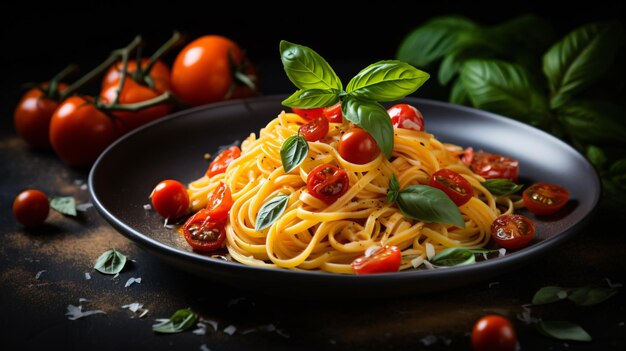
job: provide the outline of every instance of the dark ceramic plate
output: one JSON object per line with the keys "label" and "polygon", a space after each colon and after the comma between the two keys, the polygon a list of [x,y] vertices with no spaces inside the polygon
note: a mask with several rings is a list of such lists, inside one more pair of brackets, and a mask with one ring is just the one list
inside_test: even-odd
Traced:
{"label": "dark ceramic plate", "polygon": [[571,193],[571,200],[558,217],[537,218],[527,213],[537,224],[537,236],[529,246],[519,251],[472,265],[432,270],[415,270],[368,276],[350,276],[316,272],[258,268],[211,258],[193,252],[176,231],[163,227],[163,220],[153,211],[146,211],[143,206],[149,202],[148,196],[155,185],[162,179],[177,179],[184,183],[200,177],[206,169],[205,152],[214,153],[218,147],[242,140],[252,132],[256,133],[283,109],[280,103],[284,96],[269,96],[247,100],[228,102],[185,110],[135,131],[118,140],[103,153],[92,168],[89,179],[90,190],[96,208],[118,231],[167,262],[180,268],[223,283],[268,293],[303,292],[308,296],[382,297],[431,292],[447,289],[490,278],[535,260],[556,247],[582,228],[597,203],[600,192],[600,183],[592,166],[571,147],[548,134],[522,123],[483,111],[433,101],[409,98],[405,101],[419,107],[426,119],[427,129],[441,141],[507,155],[521,161],[520,182],[527,184],[540,181],[555,183],[565,186]]}

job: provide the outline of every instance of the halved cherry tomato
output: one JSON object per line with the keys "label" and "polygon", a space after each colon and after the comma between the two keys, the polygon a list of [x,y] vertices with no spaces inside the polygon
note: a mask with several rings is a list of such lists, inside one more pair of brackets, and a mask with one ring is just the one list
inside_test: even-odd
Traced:
{"label": "halved cherry tomato", "polygon": [[524,247],[534,238],[535,232],[535,225],[530,219],[524,216],[515,214],[499,216],[491,225],[491,236],[497,244],[504,248],[512,250],[517,250]]}
{"label": "halved cherry tomato", "polygon": [[311,142],[317,141],[323,139],[327,135],[329,128],[329,123],[327,118],[322,116],[310,121],[301,127],[300,130],[301,135],[308,141]]}
{"label": "halved cherry tomato", "polygon": [[396,104],[387,110],[392,122],[394,128],[412,129],[418,131],[424,131],[424,120],[423,116],[420,111],[416,108],[410,105],[406,104]]}
{"label": "halved cherry tomato", "polygon": [[324,108],[320,108],[304,109],[292,107],[292,111],[296,114],[305,119],[309,120],[313,120],[324,116]]}
{"label": "halved cherry tomato", "polygon": [[343,118],[342,111],[342,107],[341,103],[338,103],[334,105],[329,107],[324,108],[323,113],[326,118],[332,123],[342,123]]}
{"label": "halved cherry tomato", "polygon": [[360,257],[353,261],[351,265],[356,274],[368,274],[392,272],[397,272],[401,264],[401,251],[398,247],[387,245],[375,251],[371,255]]}
{"label": "halved cherry tomato", "polygon": [[429,181],[429,185],[445,192],[448,197],[458,206],[460,206],[468,202],[473,196],[473,189],[470,183],[458,173],[447,169],[441,169],[432,174]]}
{"label": "halved cherry tomato", "polygon": [[537,215],[549,215],[555,213],[565,206],[569,199],[569,193],[567,189],[558,185],[547,183],[538,183],[532,185],[523,192],[523,200],[524,204],[529,211]]}
{"label": "halved cherry tomato", "polygon": [[346,172],[342,169],[330,164],[321,164],[311,170],[307,178],[307,189],[311,195],[329,204],[333,203],[347,191],[349,186],[349,180]]}
{"label": "halved cherry tomato", "polygon": [[175,180],[164,180],[157,184],[150,195],[153,207],[161,216],[170,220],[178,218],[186,214],[189,210],[190,200],[186,188],[179,182]]}
{"label": "halved cherry tomato", "polygon": [[471,335],[472,346],[474,351],[491,351],[495,350],[502,351],[512,351],[516,350],[517,344],[517,339],[515,329],[508,319],[498,315],[487,315],[476,322],[473,328]]}
{"label": "halved cherry tomato", "polygon": [[356,127],[348,130],[341,138],[338,147],[338,151],[343,159],[349,162],[357,164],[364,164],[373,161],[380,153],[380,149],[374,138],[362,128]]}
{"label": "halved cherry tomato", "polygon": [[[60,102],[47,97],[45,93],[39,88],[32,88],[25,93],[18,104],[14,112],[14,123],[17,133],[28,143],[35,148],[48,149],[52,146],[49,138],[50,122],[53,114]],[[60,83],[57,90],[61,92],[67,88],[66,84]],[[49,83],[42,83],[42,88],[46,89]]]}
{"label": "halved cherry tomato", "polygon": [[477,174],[487,179],[498,178],[506,178],[516,182],[518,181],[519,171],[519,163],[518,161],[501,155],[482,152],[475,153],[471,162],[471,169]]}
{"label": "halved cherry tomato", "polygon": [[220,184],[214,191],[211,196],[208,203],[207,208],[211,217],[216,220],[221,220],[226,219],[231,208],[233,204],[232,194],[228,186],[224,183],[220,183]]}
{"label": "halved cherry tomato", "polygon": [[469,148],[464,149],[459,155],[460,160],[467,166],[471,166],[472,162],[474,158],[475,154],[472,147],[467,147]]}
{"label": "halved cherry tomato", "polygon": [[188,219],[183,226],[183,234],[186,241],[196,250],[204,252],[209,252],[221,248],[226,238],[226,234],[224,225],[224,221],[220,221],[215,219],[210,216],[209,210],[203,209],[198,212]]}
{"label": "halved cherry tomato", "polygon": [[27,227],[31,227],[41,225],[48,216],[50,207],[48,197],[41,191],[33,189],[29,189],[18,194],[14,200],[13,207],[13,214],[18,222]]}
{"label": "halved cherry tomato", "polygon": [[240,157],[241,153],[240,147],[233,146],[223,151],[218,155],[215,158],[210,164],[205,174],[209,177],[219,174],[224,173],[231,162]]}
{"label": "halved cherry tomato", "polygon": [[[152,82],[151,88],[160,94],[170,89],[171,83],[171,75],[170,70],[165,63],[158,59],[148,74]],[[108,87],[112,85],[116,86],[119,82],[123,65],[121,60],[114,65],[110,67],[103,78],[101,90],[105,91]],[[127,74],[126,79],[131,79],[137,70],[137,64],[136,60],[132,59],[127,62]],[[141,61],[141,65],[142,69],[146,69],[149,62],[149,58],[143,58]],[[139,84],[143,84],[143,82],[139,82]]]}

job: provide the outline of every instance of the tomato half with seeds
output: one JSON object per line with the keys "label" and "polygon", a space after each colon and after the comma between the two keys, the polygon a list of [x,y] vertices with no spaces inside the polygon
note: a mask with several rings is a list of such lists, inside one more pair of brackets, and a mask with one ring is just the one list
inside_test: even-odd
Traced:
{"label": "tomato half with seeds", "polygon": [[217,220],[210,216],[210,210],[203,209],[198,212],[188,219],[186,223],[183,226],[183,234],[185,239],[192,248],[198,251],[205,252],[214,251],[221,248],[226,238],[225,225],[224,221]]}
{"label": "tomato half with seeds", "polygon": [[511,250],[518,250],[528,245],[528,243],[535,237],[535,226],[531,219],[524,216],[515,214],[499,216],[491,225],[491,236],[494,241],[502,247]]}
{"label": "tomato half with seeds", "polygon": [[380,153],[380,149],[374,138],[362,128],[356,127],[350,129],[342,135],[338,145],[338,151],[343,159],[349,162],[357,164],[365,164],[374,160]]}
{"label": "tomato half with seeds", "polygon": [[441,169],[432,174],[429,181],[429,185],[441,190],[458,206],[460,206],[466,203],[472,198],[474,193],[471,184],[462,176],[458,173],[447,169]]}
{"label": "tomato half with seeds", "polygon": [[300,133],[307,141],[311,142],[318,141],[322,139],[327,135],[329,128],[329,122],[327,118],[322,116],[310,121],[304,125],[300,129]]}
{"label": "tomato half with seeds", "polygon": [[514,351],[517,347],[517,338],[515,330],[513,326],[508,319],[498,315],[487,315],[476,322],[473,328],[471,335],[472,346],[474,351],[491,351],[495,350],[502,351]]}
{"label": "tomato half with seeds", "polygon": [[150,195],[153,207],[161,216],[170,220],[179,218],[188,212],[190,204],[190,200],[185,186],[176,180],[165,180],[158,183]]}
{"label": "tomato half with seeds", "polygon": [[349,187],[349,180],[346,172],[342,169],[330,164],[321,164],[311,170],[308,175],[307,180],[307,188],[310,194],[328,204],[332,204],[339,198],[346,193]]}
{"label": "tomato half with seeds", "polygon": [[504,178],[512,180],[513,182],[517,183],[519,174],[519,162],[511,158],[496,154],[493,154],[485,152],[475,152],[471,161],[470,168],[477,174],[487,179]]}
{"label": "tomato half with seeds", "polygon": [[568,190],[561,186],[555,184],[545,183],[535,183],[523,192],[523,200],[524,204],[529,211],[537,215],[549,215],[555,213],[565,206],[569,199],[570,195]]}
{"label": "tomato half with seeds", "polygon": [[209,211],[210,216],[216,220],[221,220],[226,219],[231,208],[233,204],[232,194],[228,186],[224,183],[220,183],[220,185],[215,189],[210,198],[207,207]]}
{"label": "tomato half with seeds", "polygon": [[211,177],[215,175],[220,174],[225,172],[229,164],[236,159],[240,157],[241,153],[240,147],[233,146],[223,151],[218,155],[215,158],[210,164],[206,172],[207,177]]}
{"label": "tomato half with seeds", "polygon": [[398,247],[386,245],[370,254],[369,256],[362,256],[353,261],[351,265],[356,274],[371,274],[378,273],[397,272],[401,264],[401,251]]}
{"label": "tomato half with seeds", "polygon": [[422,113],[418,109],[413,106],[406,104],[396,104],[387,110],[392,122],[394,128],[398,128],[409,129],[419,131],[424,131],[424,119]]}

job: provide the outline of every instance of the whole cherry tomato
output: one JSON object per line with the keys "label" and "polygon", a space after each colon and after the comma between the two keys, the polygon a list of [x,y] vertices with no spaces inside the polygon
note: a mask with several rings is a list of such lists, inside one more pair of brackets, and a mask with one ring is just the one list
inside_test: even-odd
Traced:
{"label": "whole cherry tomato", "polygon": [[387,245],[373,252],[371,255],[360,257],[353,261],[351,265],[356,274],[368,274],[392,272],[397,272],[401,264],[401,251],[398,247]]}
{"label": "whole cherry tomato", "polygon": [[240,157],[241,153],[240,147],[233,146],[223,151],[218,155],[215,158],[210,164],[206,172],[207,177],[211,177],[215,175],[220,174],[225,172],[229,164],[236,159]]}
{"label": "whole cherry tomato", "polygon": [[339,153],[343,159],[349,162],[357,164],[365,164],[374,160],[380,153],[380,149],[374,138],[362,128],[356,127],[350,129],[345,133],[344,133],[339,142],[338,149]]}
{"label": "whole cherry tomato", "polygon": [[329,128],[329,122],[327,118],[322,116],[310,121],[301,127],[300,130],[301,135],[308,141],[311,142],[318,141],[322,139],[327,135]]}
{"label": "whole cherry tomato", "polygon": [[55,111],[52,117],[50,125],[50,141],[55,152],[65,163],[75,166],[90,166],[104,149],[115,139],[116,135],[111,118],[94,106],[92,102],[78,96],[73,96],[64,101]]}
{"label": "whole cherry tomato", "polygon": [[[152,83],[150,87],[159,94],[169,90],[171,86],[171,75],[170,70],[166,64],[159,60],[157,60],[146,76],[150,79]],[[123,65],[121,60],[114,65],[110,67],[103,78],[101,90],[105,91],[110,85],[118,85]],[[137,64],[136,60],[132,59],[127,62],[127,74],[126,79],[133,79],[133,77],[137,71]],[[147,69],[149,62],[149,58],[142,58],[141,65],[142,69]],[[142,84],[145,82],[140,82],[138,83]]]}
{"label": "whole cherry tomato", "polygon": [[558,185],[547,183],[538,183],[532,185],[523,192],[523,200],[524,204],[529,211],[537,215],[549,215],[555,213],[565,206],[569,199],[569,192],[565,188]]}
{"label": "whole cherry tomato", "polygon": [[220,183],[220,185],[215,189],[210,198],[207,205],[207,209],[209,210],[209,214],[213,219],[217,220],[221,220],[226,219],[231,208],[233,204],[232,194],[228,186],[224,183]]}
{"label": "whole cherry tomato", "polygon": [[504,178],[512,180],[513,182],[517,182],[519,174],[519,161],[501,155],[482,152],[476,152],[471,160],[471,169],[477,174],[487,179],[500,178]]}
{"label": "whole cherry tomato", "polygon": [[[237,86],[245,83],[236,75],[245,75],[254,73],[254,70],[248,70],[246,66],[250,66],[249,61],[244,59],[244,52],[235,42],[225,37],[216,35],[208,35],[197,39],[187,45],[178,55],[174,63],[172,71],[172,85],[174,93],[181,99],[191,105],[196,106],[224,100],[231,98]],[[246,80],[256,82],[257,76],[249,75]]]}
{"label": "whole cherry tomato", "polygon": [[329,122],[334,123],[342,123],[342,117],[341,102],[329,107],[324,107],[308,109],[292,108],[293,113],[297,114],[303,118],[310,120],[313,120],[323,116],[327,118]]}
{"label": "whole cherry tomato", "polygon": [[[55,110],[59,105],[59,101],[47,97],[41,88],[32,88],[25,93],[15,109],[14,116],[14,124],[18,134],[33,147],[43,149],[49,149],[51,145],[49,137],[50,123],[53,114]],[[66,84],[60,83],[58,87],[59,92],[67,88]],[[48,83],[42,83],[42,88],[48,88]]]}
{"label": "whole cherry tomato", "polygon": [[50,207],[48,197],[41,191],[33,189],[22,191],[14,200],[13,207],[13,212],[14,216],[18,222],[27,227],[31,227],[41,225],[48,216]]}
{"label": "whole cherry tomato", "polygon": [[476,322],[473,328],[471,335],[472,346],[474,351],[512,351],[516,350],[517,340],[515,329],[508,319],[498,315],[487,315]]}
{"label": "whole cherry tomato", "polygon": [[221,248],[226,238],[226,234],[224,225],[224,221],[215,220],[209,215],[209,210],[203,209],[198,212],[188,219],[183,226],[183,235],[186,240],[193,249],[203,252],[209,252]]}
{"label": "whole cherry tomato", "polygon": [[150,195],[153,207],[161,216],[170,220],[176,219],[186,214],[189,210],[190,200],[185,186],[176,180],[165,180],[158,183]]}
{"label": "whole cherry tomato", "polygon": [[311,170],[308,175],[307,180],[307,189],[311,195],[329,204],[333,203],[347,191],[349,186],[349,180],[346,172],[342,169],[330,164],[321,164]]}
{"label": "whole cherry tomato", "polygon": [[441,169],[432,174],[429,181],[429,185],[444,191],[449,198],[458,206],[460,206],[468,202],[473,196],[473,189],[470,183],[458,173],[447,169]]}
{"label": "whole cherry tomato", "polygon": [[524,216],[515,214],[499,216],[491,225],[491,236],[497,244],[504,248],[512,250],[518,250],[528,245],[529,242],[534,238],[535,232],[535,225],[530,219]]}
{"label": "whole cherry tomato", "polygon": [[410,105],[406,104],[396,104],[387,110],[388,113],[392,121],[394,128],[412,129],[418,131],[424,131],[424,119],[420,111],[416,108]]}

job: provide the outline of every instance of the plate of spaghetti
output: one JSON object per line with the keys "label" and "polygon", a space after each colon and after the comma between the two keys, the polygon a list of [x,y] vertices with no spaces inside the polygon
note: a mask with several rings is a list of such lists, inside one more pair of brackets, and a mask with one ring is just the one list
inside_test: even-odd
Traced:
{"label": "plate of spaghetti", "polygon": [[[353,127],[344,122],[330,122],[327,132],[319,139],[305,142],[308,147],[298,165],[286,172],[285,156],[298,158],[299,149],[284,147],[288,138],[301,138],[303,127],[312,121],[280,105],[286,96],[269,96],[210,105],[182,111],[124,136],[108,148],[96,162],[89,176],[90,191],[97,209],[118,231],[164,260],[180,268],[220,282],[266,292],[315,297],[347,296],[376,297],[433,292],[491,278],[542,257],[582,228],[599,200],[600,184],[595,171],[585,158],[564,142],[531,126],[487,112],[430,100],[407,98],[400,102],[416,107],[424,118],[422,127],[395,121],[393,151],[388,159],[381,151],[370,156],[366,147],[349,156],[340,145]],[[181,218],[166,220],[149,205],[156,184],[165,178],[181,181],[190,201]],[[534,183],[557,184],[568,191],[568,198],[558,211],[547,215],[540,210],[556,199],[544,190],[526,194]],[[499,218],[516,215],[530,220],[534,233],[526,243],[506,242],[507,227],[527,231],[527,223],[513,222],[496,227]],[[500,163],[511,159],[519,167],[509,171],[476,163],[488,155],[498,155]],[[224,213],[214,218],[202,211],[214,210],[220,187],[222,201],[227,188],[229,201]],[[236,147],[240,152],[216,171],[220,156]],[[189,240],[216,242],[222,240],[207,252]],[[524,203],[533,199],[539,202],[534,208]]]}

